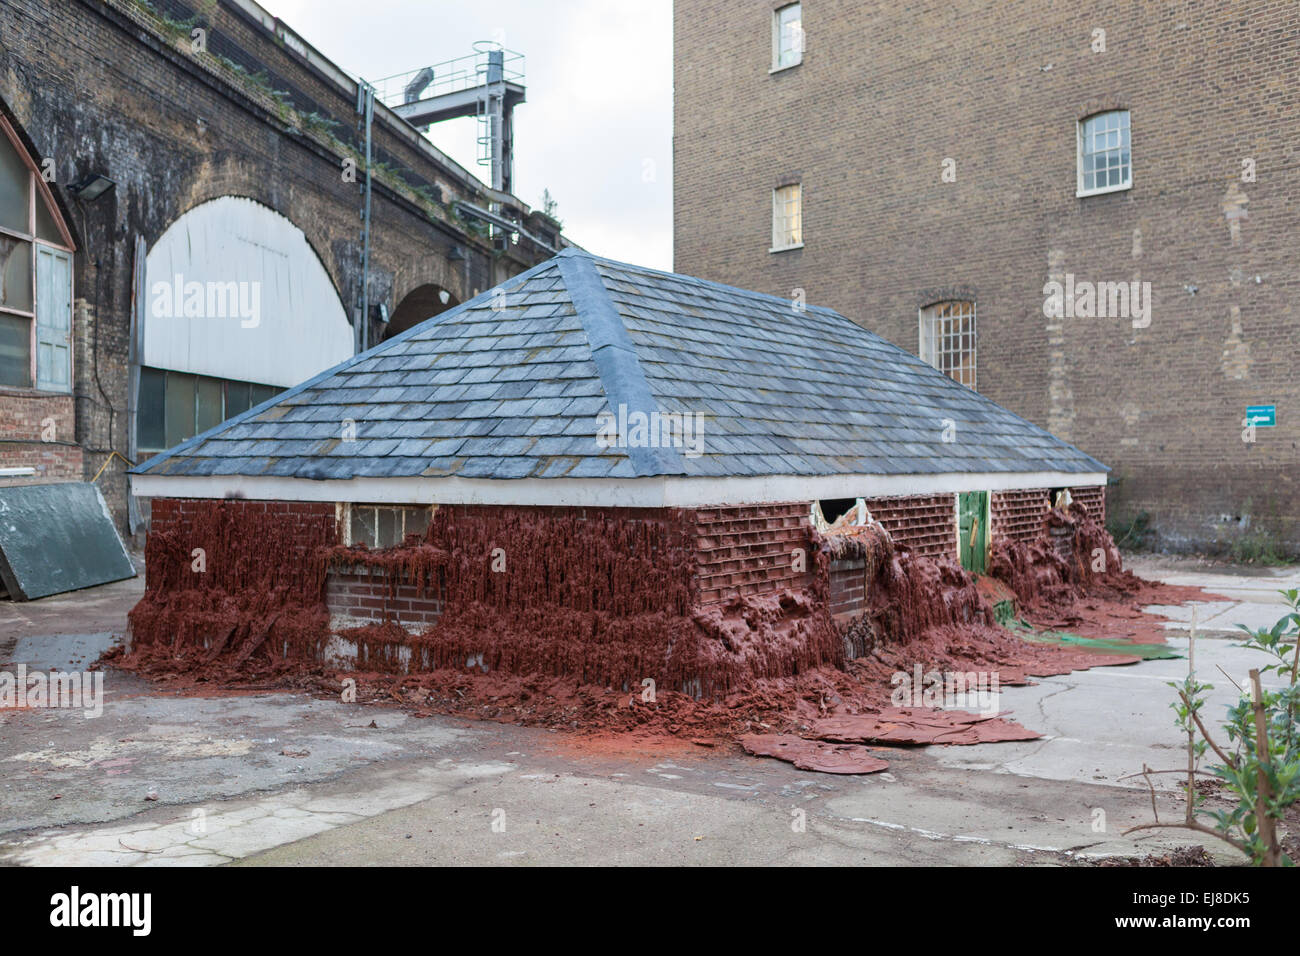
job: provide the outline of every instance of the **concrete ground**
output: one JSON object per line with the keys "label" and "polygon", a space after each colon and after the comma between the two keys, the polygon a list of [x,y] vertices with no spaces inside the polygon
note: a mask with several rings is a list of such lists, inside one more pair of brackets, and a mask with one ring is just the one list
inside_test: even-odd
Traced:
{"label": "concrete ground", "polygon": [[[1099,855],[1144,855],[1203,841],[1195,834],[1167,830],[1121,835],[1124,828],[1150,819],[1151,799],[1142,780],[1122,779],[1143,767],[1176,768],[1184,758],[1165,682],[1185,675],[1185,659],[1095,669],[1003,691],[1001,707],[1047,737],[1032,742],[887,750],[890,771],[861,778],[810,773],[728,748],[613,744],[545,730],[440,717],[420,719],[400,710],[277,692],[202,697],[174,695],[114,669],[106,674],[103,715],[56,709],[0,710],[0,862],[21,865],[214,865],[651,863],[1055,865]],[[0,603],[0,668],[79,669],[113,641],[143,584],[139,579],[26,604]],[[1300,585],[1300,569],[1250,573],[1188,561],[1143,558],[1132,562],[1139,573],[1208,588],[1233,600],[1199,608],[1198,670],[1227,685],[1217,666],[1240,679],[1257,658],[1228,638],[1230,622],[1271,623],[1283,612],[1276,588]],[[1157,778],[1162,819],[1182,813],[1173,777]],[[1236,855],[1213,840],[1205,844],[1218,860],[1232,862]],[[1171,644],[1185,649],[1185,632],[1174,622]],[[1230,697],[1220,688],[1210,713]]]}

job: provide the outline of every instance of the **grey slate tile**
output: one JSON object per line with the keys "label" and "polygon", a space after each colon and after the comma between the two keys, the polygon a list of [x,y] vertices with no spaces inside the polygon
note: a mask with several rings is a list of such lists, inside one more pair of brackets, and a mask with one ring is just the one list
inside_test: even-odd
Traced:
{"label": "grey slate tile", "polygon": [[[666,466],[699,476],[843,473],[846,467],[863,474],[933,474],[948,471],[1102,471],[1103,465],[932,369],[928,364],[830,311],[812,307],[798,314],[782,299],[604,260],[587,259],[603,279],[590,315],[576,315],[562,257],[545,264],[525,280],[508,282],[505,312],[483,304],[455,308],[406,339],[384,343],[373,355],[345,363],[310,387],[296,390],[256,417],[229,422],[201,446],[164,458],[149,469],[158,474],[295,474],[305,477],[459,474],[476,477],[633,477]],[[610,394],[625,396],[639,374],[650,391],[636,399],[667,412],[705,413],[704,458],[636,451],[611,456],[595,446],[596,414],[611,408]],[[612,333],[636,351],[636,361],[605,365],[633,378],[603,381],[584,329],[602,321],[602,342]],[[959,441],[945,444],[940,438],[945,417],[957,421]],[[346,419],[356,422],[358,442],[338,442]]]}

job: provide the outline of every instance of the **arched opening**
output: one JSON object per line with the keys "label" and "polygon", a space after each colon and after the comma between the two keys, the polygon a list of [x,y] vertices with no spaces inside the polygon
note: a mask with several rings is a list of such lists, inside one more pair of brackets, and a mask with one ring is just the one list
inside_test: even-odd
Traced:
{"label": "arched opening", "polygon": [[354,332],[331,278],[301,229],[276,211],[246,197],[224,196],[194,206],[172,223],[147,252],[145,264],[144,302],[136,317],[143,324],[134,451],[145,455],[169,448],[354,355]]}
{"label": "arched opening", "polygon": [[459,304],[459,299],[448,290],[436,284],[429,283],[417,287],[407,294],[391,315],[382,337],[387,339],[402,332]]}

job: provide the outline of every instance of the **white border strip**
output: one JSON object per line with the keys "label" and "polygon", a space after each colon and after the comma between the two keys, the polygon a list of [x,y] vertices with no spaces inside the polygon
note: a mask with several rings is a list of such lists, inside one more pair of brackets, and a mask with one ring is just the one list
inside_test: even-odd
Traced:
{"label": "white border strip", "polygon": [[395,504],[465,504],[598,507],[695,507],[769,503],[831,498],[876,497],[1106,485],[1106,473],[1031,472],[1027,473],[956,473],[933,475],[897,475],[777,476],[710,478],[657,477],[633,479],[469,479],[454,477],[361,478],[348,480],[313,480],[289,477],[133,475],[132,494],[142,498],[214,498],[241,497],[253,500],[355,502]]}

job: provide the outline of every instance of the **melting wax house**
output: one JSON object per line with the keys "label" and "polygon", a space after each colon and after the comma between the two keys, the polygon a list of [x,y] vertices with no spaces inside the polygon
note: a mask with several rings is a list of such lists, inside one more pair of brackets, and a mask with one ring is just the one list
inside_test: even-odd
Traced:
{"label": "melting wax house", "polygon": [[981,570],[992,538],[1035,536],[1054,493],[1064,489],[1100,517],[1104,507],[1105,466],[833,311],[692,278],[613,262],[572,249],[136,467],[134,489],[153,501],[146,596],[131,618],[136,641],[168,640],[211,656],[239,647],[240,658],[338,658],[371,668],[477,667],[571,675],[602,684],[638,685],[645,678],[707,690],[841,660],[847,650],[835,631],[864,610],[863,560],[827,557],[810,517],[818,510],[831,520],[860,500],[900,547]]}

